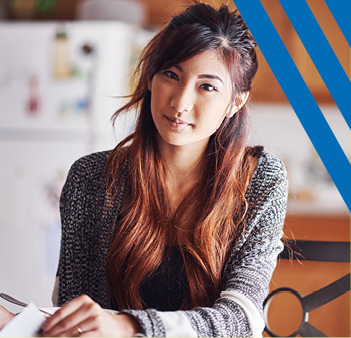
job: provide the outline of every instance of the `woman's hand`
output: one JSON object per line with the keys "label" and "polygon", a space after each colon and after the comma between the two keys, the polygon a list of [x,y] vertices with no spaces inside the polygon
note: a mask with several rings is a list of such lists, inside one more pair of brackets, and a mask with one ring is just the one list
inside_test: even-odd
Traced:
{"label": "woman's hand", "polygon": [[0,305],[0,330],[2,330],[16,315],[8,311],[7,309]]}
{"label": "woman's hand", "polygon": [[92,336],[97,337],[110,337],[114,336],[123,337],[130,337],[141,331],[139,325],[132,316],[122,314],[112,315],[103,310],[99,305],[86,295],[82,295],[72,300],[64,305],[52,316],[45,321],[42,326],[43,331],[41,333],[42,336],[60,337],[75,337],[79,336],[84,337]]}

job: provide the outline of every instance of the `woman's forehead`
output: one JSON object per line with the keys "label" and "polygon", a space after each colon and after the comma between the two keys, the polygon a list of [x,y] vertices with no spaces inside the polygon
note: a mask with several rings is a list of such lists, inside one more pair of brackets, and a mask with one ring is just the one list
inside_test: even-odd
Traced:
{"label": "woman's forehead", "polygon": [[205,51],[207,52],[200,53],[188,59],[172,66],[176,68],[181,72],[186,71],[194,73],[205,74],[220,74],[224,78],[228,79],[230,76],[228,68],[221,55],[217,50]]}

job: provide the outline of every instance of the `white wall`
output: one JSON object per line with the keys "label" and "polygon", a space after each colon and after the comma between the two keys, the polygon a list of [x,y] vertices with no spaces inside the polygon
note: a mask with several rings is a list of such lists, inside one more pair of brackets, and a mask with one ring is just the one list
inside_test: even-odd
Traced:
{"label": "white wall", "polygon": [[[288,207],[288,211],[292,213],[330,213],[335,214],[340,213],[345,214],[349,213],[345,203],[335,186],[291,106],[287,104],[283,105],[252,104],[250,112],[252,132],[250,144],[263,144],[272,154],[281,158],[286,164],[290,180],[290,193]],[[321,109],[324,115],[341,146],[346,156],[350,159],[350,131],[340,112],[336,107],[330,106],[322,106]]]}

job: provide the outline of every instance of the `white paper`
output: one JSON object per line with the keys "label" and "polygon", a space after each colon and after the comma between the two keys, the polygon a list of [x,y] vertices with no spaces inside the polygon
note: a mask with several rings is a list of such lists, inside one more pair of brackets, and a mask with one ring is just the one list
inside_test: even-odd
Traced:
{"label": "white paper", "polygon": [[19,314],[6,325],[0,332],[0,337],[38,337],[37,333],[45,319],[46,319],[42,312],[40,312],[36,306],[31,302],[24,310],[24,311]]}

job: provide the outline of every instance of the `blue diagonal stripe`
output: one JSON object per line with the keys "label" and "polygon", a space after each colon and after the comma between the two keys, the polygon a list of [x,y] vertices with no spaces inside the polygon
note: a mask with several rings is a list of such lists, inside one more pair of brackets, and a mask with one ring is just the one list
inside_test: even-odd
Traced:
{"label": "blue diagonal stripe", "polygon": [[351,129],[351,110],[350,105],[351,87],[351,83],[319,25],[305,0],[279,0],[282,6],[306,49],[313,62],[322,78],[350,129]]}
{"label": "blue diagonal stripe", "polygon": [[246,22],[258,45],[300,121],[324,164],[350,211],[351,209],[351,165],[340,146],[318,106],[283,43],[259,0],[235,0],[235,4]]}
{"label": "blue diagonal stripe", "polygon": [[350,47],[351,47],[351,26],[350,22],[351,8],[351,1],[349,0],[325,0],[326,3],[334,18],[338,24],[346,39]]}

